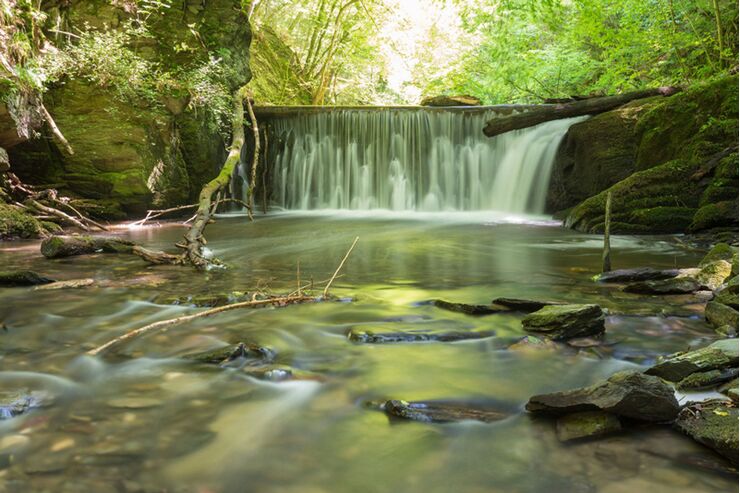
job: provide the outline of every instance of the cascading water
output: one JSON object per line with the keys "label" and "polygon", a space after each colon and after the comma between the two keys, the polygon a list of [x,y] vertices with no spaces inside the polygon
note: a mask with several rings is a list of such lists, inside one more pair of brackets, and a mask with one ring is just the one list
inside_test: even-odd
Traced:
{"label": "cascading water", "polygon": [[548,122],[528,129],[511,132],[490,139],[481,133],[486,122],[498,115],[493,109],[468,112],[451,110],[399,109],[338,109],[329,112],[299,113],[275,119],[271,124],[271,138],[278,141],[279,150],[273,163],[272,198],[275,205],[288,209],[353,209],[357,210],[386,209],[398,211],[459,211],[494,210],[518,213],[542,213],[554,157],[560,142],[569,127],[585,117]]}

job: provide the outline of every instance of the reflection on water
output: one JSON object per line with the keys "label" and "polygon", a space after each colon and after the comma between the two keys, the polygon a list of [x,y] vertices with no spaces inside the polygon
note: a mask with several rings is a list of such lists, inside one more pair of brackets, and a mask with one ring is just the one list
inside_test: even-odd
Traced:
{"label": "reflection on water", "polygon": [[[520,412],[529,395],[588,384],[621,369],[649,364],[657,356],[714,338],[702,320],[685,307],[691,301],[677,296],[674,303],[631,295],[589,281],[600,265],[600,239],[560,229],[545,221],[519,225],[487,214],[436,217],[299,215],[285,213],[248,224],[243,216],[225,217],[209,228],[210,248],[232,268],[200,275],[184,268],[147,266],[135,257],[105,255],[48,261],[39,257],[35,243],[14,243],[0,251],[2,265],[34,269],[57,279],[94,277],[101,287],[38,292],[25,288],[0,289],[0,316],[9,330],[1,332],[0,391],[43,391],[47,397],[28,415],[0,422],[0,491],[348,492],[404,491],[421,492],[542,492],[727,491],[737,478],[718,471],[714,454],[666,428],[640,429],[598,441],[564,446],[555,437],[553,423],[518,412],[501,422],[439,425],[392,423],[382,414],[363,407],[364,400],[491,399]],[[579,350],[514,352],[501,349],[521,334],[520,315],[503,315],[475,318],[441,310],[423,302],[436,297],[481,304],[500,296],[598,303],[609,309],[606,345]],[[80,356],[85,350],[127,330],[195,310],[170,303],[179,296],[270,289],[277,292],[295,289],[298,260],[302,281],[327,279],[356,235],[361,238],[335,287],[335,294],[354,298],[354,302],[298,305],[285,308],[225,312],[134,341],[108,362]],[[281,364],[314,375],[313,379],[279,383],[259,382],[237,368],[221,369],[189,364],[177,355],[237,340],[273,347]],[[699,260],[668,238],[616,237],[613,242],[615,267],[687,267]],[[494,338],[448,344],[352,345],[344,335],[350,327],[378,329],[494,330]],[[178,226],[134,230],[125,234],[154,247],[167,247],[183,234]]]}

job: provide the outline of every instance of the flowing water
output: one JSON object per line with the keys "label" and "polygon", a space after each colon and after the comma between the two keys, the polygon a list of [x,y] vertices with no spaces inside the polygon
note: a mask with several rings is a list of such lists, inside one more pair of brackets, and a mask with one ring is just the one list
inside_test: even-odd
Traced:
{"label": "flowing water", "polygon": [[286,209],[343,209],[362,210],[385,209],[396,211],[460,211],[495,210],[519,213],[542,213],[554,157],[560,142],[569,127],[586,117],[552,121],[534,127],[489,138],[480,131],[487,121],[498,116],[494,110],[464,112],[451,110],[397,109],[342,109],[319,113],[299,113],[270,122],[270,144],[279,149],[274,161],[272,198],[277,205]]}
{"label": "flowing water", "polygon": [[[714,453],[666,427],[646,427],[594,441],[564,445],[557,441],[552,420],[531,418],[522,408],[530,395],[589,384],[624,368],[643,368],[661,355],[715,339],[690,297],[653,298],[627,294],[589,280],[600,266],[600,238],[565,230],[546,220],[520,221],[494,213],[405,215],[388,213],[365,217],[349,213],[274,213],[249,224],[243,216],[224,217],[208,228],[209,247],[232,268],[197,274],[184,267],[148,266],[134,256],[99,255],[50,261],[39,256],[37,242],[13,242],[0,246],[0,266],[30,268],[57,279],[95,277],[98,287],[53,291],[12,288],[0,289],[0,345],[0,390],[43,390],[54,399],[22,416],[0,421],[0,491],[27,492],[388,492],[713,492],[734,490],[738,477],[721,471],[724,463]],[[505,348],[523,334],[519,314],[472,317],[444,311],[425,302],[434,298],[484,304],[499,296],[598,303],[609,310],[606,343],[594,349],[514,352]],[[117,355],[103,359],[81,356],[86,349],[146,323],[198,310],[186,304],[171,304],[174,297],[255,289],[294,290],[298,261],[302,281],[327,279],[356,235],[361,238],[333,290],[343,301],[221,313],[125,344]],[[429,424],[392,421],[363,402],[389,398],[412,400],[456,399],[494,402],[512,415],[496,423]],[[313,378],[276,383],[254,379],[241,370],[187,363],[182,354],[242,340],[274,348],[278,363],[312,374]],[[703,253],[690,250],[674,237],[613,237],[614,266],[694,266]],[[380,345],[355,345],[344,336],[352,326],[378,330],[493,330],[496,336],[471,342]],[[131,230],[124,234],[154,247],[169,247],[184,233],[179,226]]]}

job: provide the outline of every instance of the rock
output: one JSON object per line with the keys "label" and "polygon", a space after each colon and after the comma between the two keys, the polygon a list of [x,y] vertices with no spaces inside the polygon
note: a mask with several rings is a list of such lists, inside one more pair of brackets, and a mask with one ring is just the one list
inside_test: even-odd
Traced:
{"label": "rock", "polygon": [[677,277],[670,279],[638,282],[629,284],[623,289],[626,292],[641,294],[653,294],[657,295],[678,294],[684,294],[696,292],[701,289],[702,285],[695,279],[691,277]]}
{"label": "rock", "polygon": [[598,411],[593,411],[589,412],[581,412],[565,415],[558,418],[556,424],[556,432],[558,439],[562,442],[578,439],[600,436],[616,432],[621,430],[621,424],[618,417],[609,413]]}
{"label": "rock", "polygon": [[492,331],[461,331],[439,332],[396,332],[376,333],[372,331],[360,329],[351,329],[347,335],[349,340],[356,343],[369,343],[373,344],[413,342],[452,342],[464,340],[488,338],[496,334]]}
{"label": "rock", "polygon": [[604,322],[605,318],[603,310],[597,305],[591,305],[556,305],[546,306],[539,310],[526,316],[522,321],[523,328],[527,331],[538,332],[554,340],[563,340],[578,337],[584,337],[604,333]]}
{"label": "rock", "polygon": [[456,303],[447,301],[445,300],[437,299],[432,302],[434,306],[443,309],[454,312],[477,316],[497,313],[505,310],[499,308],[494,306],[482,305],[473,305],[461,303]]}
{"label": "rock", "polygon": [[738,464],[738,409],[736,405],[728,405],[727,401],[710,400],[690,405],[683,409],[676,420],[675,427],[691,437],[698,442],[714,450],[734,463]]}
{"label": "rock", "polygon": [[323,376],[316,373],[300,370],[286,366],[270,365],[260,367],[244,367],[243,372],[251,377],[263,380],[276,382],[292,380],[303,380],[322,381],[326,379]]}
{"label": "rock", "polygon": [[738,344],[736,340],[727,339],[714,342],[706,347],[687,352],[678,353],[669,356],[644,372],[649,375],[654,375],[672,382],[679,382],[694,373],[737,367],[738,363]]}
{"label": "rock", "polygon": [[17,209],[6,204],[0,199],[0,239],[29,238],[36,238],[46,234],[46,227],[32,215],[26,211]]}
{"label": "rock", "polygon": [[32,409],[49,405],[53,402],[53,397],[45,391],[35,391],[22,390],[18,391],[4,391],[0,392],[0,420],[13,418],[27,412]]}
{"label": "rock", "polygon": [[641,268],[615,270],[597,275],[594,279],[598,282],[611,283],[620,283],[664,280],[674,278],[681,272],[677,269],[661,270],[643,267]]}
{"label": "rock", "polygon": [[[209,307],[209,308],[221,306],[228,304],[251,300],[252,298],[252,293],[235,291],[227,293],[200,295],[171,297],[167,297],[162,301],[169,304],[182,305],[190,305],[198,307]],[[254,299],[260,299],[259,297]]]}
{"label": "rock", "polygon": [[234,345],[229,345],[213,350],[183,355],[184,359],[195,361],[200,363],[224,365],[234,362],[243,362],[246,360],[258,360],[262,362],[269,362],[275,360],[276,354],[271,349],[254,344],[241,342]]}
{"label": "rock", "polygon": [[726,243],[716,243],[702,259],[699,264],[699,267],[703,267],[719,260],[723,260],[731,263],[736,255],[737,255],[736,250]]}
{"label": "rock", "polygon": [[508,298],[497,298],[492,301],[494,305],[503,307],[510,311],[529,313],[537,311],[547,306],[558,305],[563,305],[566,303],[551,301],[539,301],[522,299]]}
{"label": "rock", "polygon": [[515,343],[509,346],[508,349],[514,351],[546,350],[555,350],[561,348],[558,344],[547,338],[541,338],[529,335],[522,338]]}
{"label": "rock", "polygon": [[481,100],[473,96],[465,95],[456,95],[452,96],[440,95],[442,96],[427,97],[423,98],[419,105],[423,106],[446,107],[451,106],[481,106]]}
{"label": "rock", "polygon": [[717,386],[723,383],[737,378],[739,373],[738,368],[727,368],[720,370],[716,369],[703,372],[695,372],[680,381],[675,387],[680,390],[697,389],[703,389]]}
{"label": "rock", "polygon": [[52,279],[48,278],[33,271],[4,271],[0,272],[0,286],[25,286],[45,284],[56,282]]}
{"label": "rock", "polygon": [[408,402],[400,400],[387,400],[383,406],[384,411],[391,417],[429,423],[441,423],[471,420],[486,422],[500,421],[511,414],[491,407],[461,402],[430,401],[424,402]]}
{"label": "rock", "polygon": [[84,279],[77,279],[64,281],[60,281],[54,282],[40,286],[34,287],[33,290],[48,290],[69,289],[73,289],[87,287],[91,286],[95,284],[95,280],[90,278]]}
{"label": "rock", "polygon": [[108,236],[71,235],[67,236],[51,236],[42,241],[40,249],[43,256],[50,259],[97,253],[131,253],[134,246],[133,242],[118,237]]}
{"label": "rock", "polygon": [[729,333],[728,327],[737,334],[739,311],[729,306],[713,301],[707,303],[705,310],[705,318],[715,329],[722,330],[722,333]]}
{"label": "rock", "polygon": [[139,397],[121,397],[108,400],[107,404],[109,407],[121,409],[146,409],[160,406],[163,402],[157,398]]}
{"label": "rock", "polygon": [[715,290],[722,286],[725,280],[730,276],[732,267],[730,263],[724,260],[719,260],[705,264],[700,271],[695,278],[702,286],[710,290]]}
{"label": "rock", "polygon": [[728,306],[737,310],[738,308],[738,277],[736,276],[729,280],[725,286],[718,290],[715,294],[714,301]]}
{"label": "rock", "polygon": [[678,413],[679,407],[672,388],[659,378],[634,371],[624,371],[612,375],[607,381],[583,388],[573,390],[533,396],[529,400],[525,408],[530,412],[560,415],[586,411],[604,411],[617,415],[644,421],[660,422],[672,421]]}

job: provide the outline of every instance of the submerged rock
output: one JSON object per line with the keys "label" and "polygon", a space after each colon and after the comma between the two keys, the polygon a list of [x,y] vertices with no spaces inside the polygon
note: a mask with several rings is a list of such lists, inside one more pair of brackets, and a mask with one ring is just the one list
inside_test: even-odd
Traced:
{"label": "submerged rock", "polygon": [[623,290],[626,292],[641,294],[654,294],[658,295],[677,294],[682,294],[693,293],[701,289],[701,283],[692,277],[677,277],[663,280],[647,281],[632,283],[627,285]]}
{"label": "submerged rock", "polygon": [[372,331],[359,329],[351,329],[347,335],[349,340],[356,343],[368,343],[373,344],[392,343],[415,342],[452,342],[464,340],[488,338],[496,334],[492,331],[460,331],[438,332],[394,332],[376,333]]}
{"label": "submerged rock", "polygon": [[90,278],[83,279],[76,279],[64,281],[59,281],[39,286],[32,288],[35,290],[47,290],[70,289],[74,289],[92,286],[95,284],[95,280]]}
{"label": "submerged rock", "polygon": [[223,365],[235,361],[242,360],[255,359],[263,361],[273,361],[276,355],[271,349],[254,344],[248,343],[237,343],[239,344],[225,346],[214,350],[184,355],[182,358],[195,361],[202,363]]}
{"label": "submerged rock", "polygon": [[24,271],[0,271],[0,286],[27,286],[45,284],[56,282],[52,279],[48,278],[33,271],[26,270]]}
{"label": "submerged rock", "polygon": [[515,311],[527,313],[538,311],[546,306],[561,305],[565,305],[565,303],[552,301],[540,301],[523,299],[509,298],[496,298],[491,302],[495,305],[503,307],[510,311]]}
{"label": "submerged rock", "polygon": [[262,380],[277,382],[293,380],[307,380],[322,381],[325,379],[321,375],[307,371],[299,370],[287,366],[275,365],[268,365],[260,367],[245,367],[243,370],[248,376]]}
{"label": "submerged rock", "polygon": [[546,306],[539,310],[526,316],[522,321],[523,328],[528,331],[537,332],[554,340],[563,340],[578,337],[584,337],[604,333],[604,324],[605,318],[603,310],[597,305],[590,305],[554,305]]}
{"label": "submerged rock", "polygon": [[383,406],[384,411],[391,417],[430,423],[443,423],[470,420],[486,422],[498,421],[507,418],[510,413],[491,407],[462,402],[429,401],[425,402],[408,402],[400,400],[387,400]]}
{"label": "submerged rock", "polygon": [[455,303],[440,299],[437,299],[432,302],[434,306],[443,309],[454,312],[477,316],[498,313],[505,310],[495,306],[485,305],[475,305],[460,303]]}
{"label": "submerged rock", "polygon": [[558,439],[562,442],[579,439],[600,436],[616,432],[622,429],[620,419],[616,416],[609,413],[598,411],[590,411],[570,414],[558,418],[556,424],[556,432]]}
{"label": "submerged rock", "polygon": [[611,271],[600,274],[595,277],[595,281],[606,283],[617,283],[636,282],[660,280],[664,280],[674,278],[679,275],[680,271],[678,269],[662,270],[644,267],[641,268],[623,269]]}
{"label": "submerged rock", "polygon": [[546,350],[555,350],[560,349],[561,346],[557,343],[549,339],[529,335],[520,339],[516,342],[508,347],[509,350],[517,351]]}
{"label": "submerged rock", "polygon": [[690,405],[682,410],[676,419],[675,426],[698,442],[714,450],[734,463],[738,464],[738,410],[737,406],[726,401],[711,400]]}
{"label": "submerged rock", "polygon": [[27,412],[32,409],[49,405],[53,399],[51,395],[43,391],[0,391],[0,420],[13,418]]}
{"label": "submerged rock", "polygon": [[738,366],[738,341],[730,339],[717,341],[706,347],[687,352],[678,353],[669,356],[654,366],[645,371],[646,374],[656,376],[672,382],[679,382],[694,373],[715,370],[719,370]]}
{"label": "submerged rock", "polygon": [[587,411],[604,411],[617,415],[644,421],[659,422],[672,421],[678,413],[679,407],[672,388],[659,378],[634,371],[624,371],[612,375],[607,381],[583,388],[534,396],[530,398],[526,406],[527,410],[534,413],[565,414]]}

